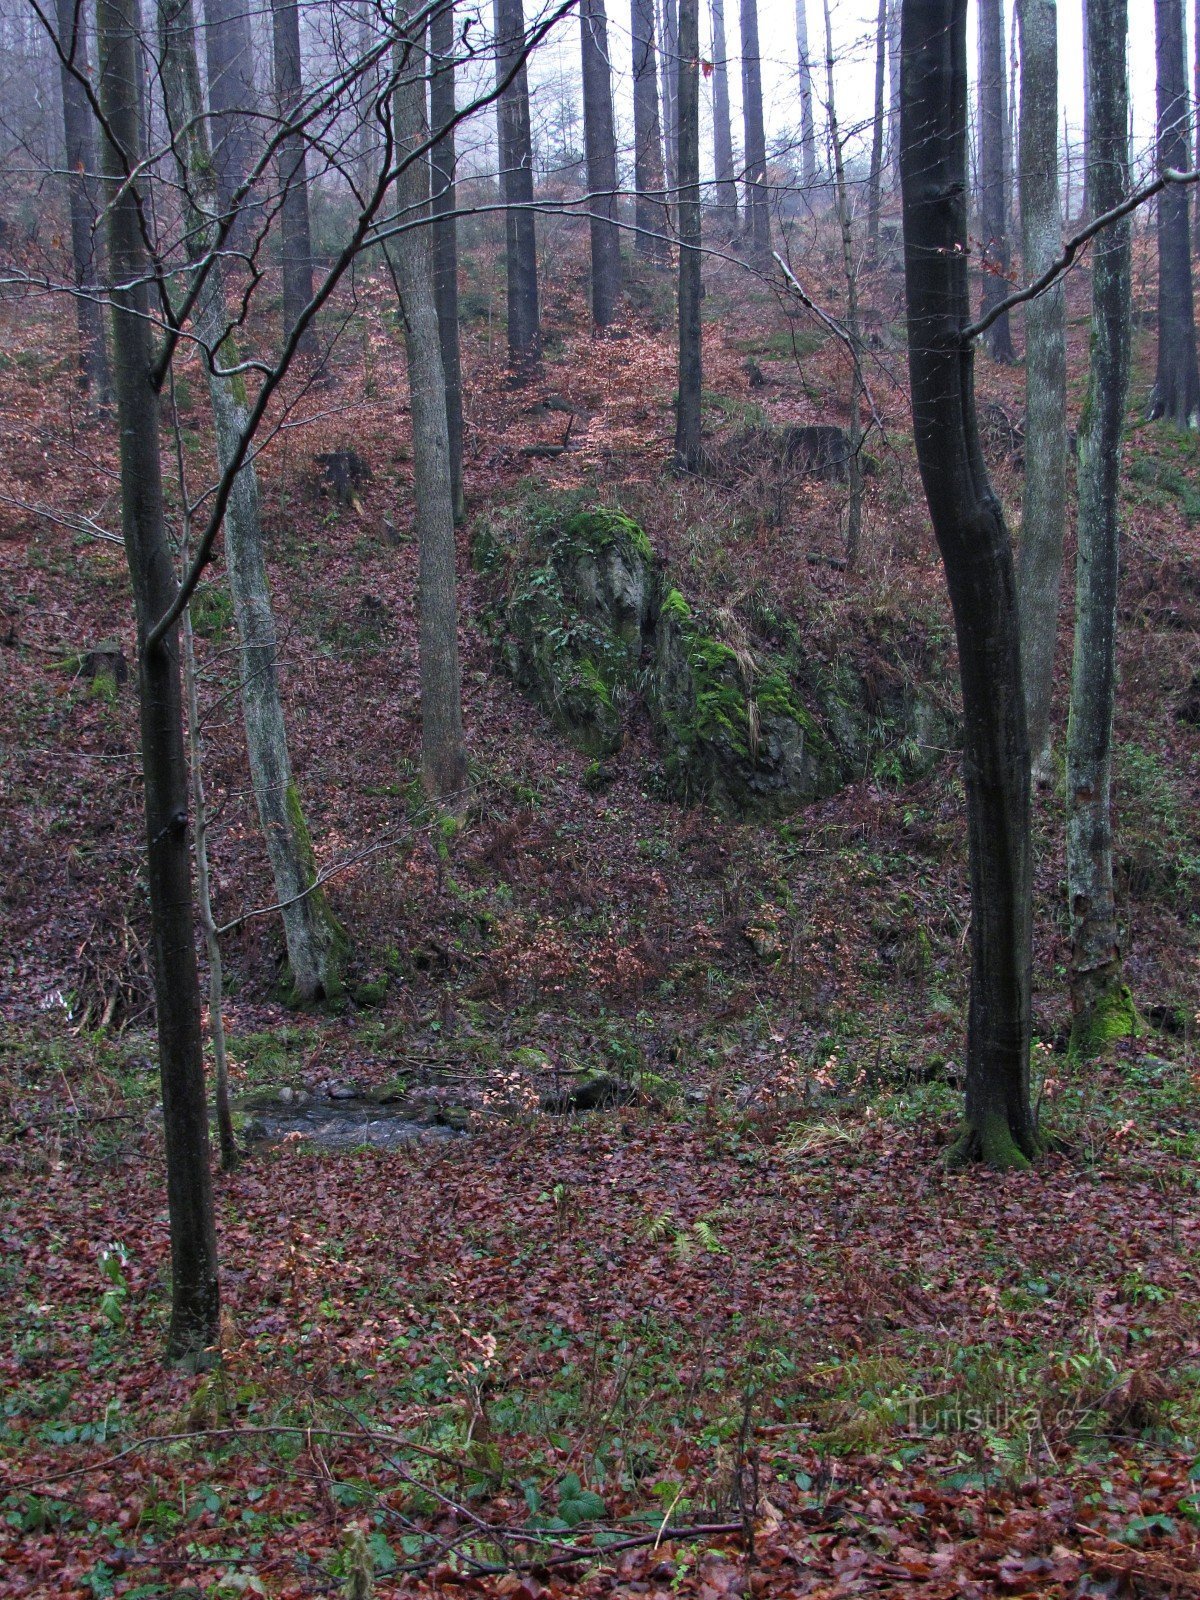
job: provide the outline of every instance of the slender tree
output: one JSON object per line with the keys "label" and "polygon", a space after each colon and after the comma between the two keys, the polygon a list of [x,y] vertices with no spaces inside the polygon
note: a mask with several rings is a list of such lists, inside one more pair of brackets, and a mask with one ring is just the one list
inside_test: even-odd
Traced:
{"label": "slender tree", "polygon": [[80,385],[102,404],[112,397],[102,308],[98,292],[98,219],[97,166],[91,114],[84,82],[89,73],[86,11],[83,0],[58,0],[56,13],[64,128],[64,142],[71,235],[73,285],[79,344],[78,357]]}
{"label": "slender tree", "polygon": [[152,645],[147,640],[175,600],[178,588],[165,527],[158,431],[159,401],[151,337],[149,268],[143,222],[139,15],[137,0],[98,0],[99,93],[104,119],[103,160],[107,182],[114,374],[119,434],[123,536],[133,589],[139,642],[138,677],[149,890],[172,1265],[168,1359],[202,1365],[217,1345],[220,1304],[189,859],[188,793],[177,626]]}
{"label": "slender tree", "polygon": [[902,29],[902,119],[901,152],[910,373],[915,437],[921,475],[946,573],[956,627],[964,712],[964,758],[971,892],[971,979],[967,1035],[965,1124],[949,1158],[956,1163],[977,1156],[996,1167],[1023,1166],[1040,1149],[1029,1085],[1031,946],[1030,785],[1014,567],[1007,529],[984,464],[975,418],[972,347],[962,337],[970,316],[967,265],[967,0],[905,0]]}
{"label": "slender tree", "polygon": [[868,258],[873,261],[877,254],[884,152],[885,86],[887,33],[887,0],[879,0],[876,33],[875,89],[868,191]]}
{"label": "slender tree", "polygon": [[679,24],[676,0],[661,0],[659,16],[661,72],[662,117],[668,205],[673,206],[679,181],[678,124],[678,104],[680,61]]}
{"label": "slender tree", "polygon": [[702,366],[701,361],[701,221],[699,159],[699,0],[680,0],[679,20],[678,139],[679,161],[679,361],[675,456],[679,468],[697,470],[702,462],[701,423]]}
{"label": "slender tree", "polygon": [[[1009,185],[1005,157],[1007,123],[1005,97],[1004,38],[1001,0],[979,0],[978,15],[979,39],[979,145],[981,220],[984,247],[983,310],[985,314],[1008,294],[1010,259],[1009,232]],[[985,339],[990,356],[999,363],[1010,363],[1016,358],[1007,313],[993,323]]]}
{"label": "slender tree", "polygon": [[617,194],[617,156],[606,20],[604,0],[580,0],[579,14],[580,22],[585,146],[589,202],[589,213],[592,317],[596,329],[608,328],[614,317],[620,292],[621,259],[620,238],[616,220]]}
{"label": "slender tree", "polygon": [[456,524],[465,516],[463,473],[463,414],[459,322],[455,107],[454,0],[443,0],[430,12],[429,29],[431,61],[430,94],[430,118],[434,141],[431,152],[431,198],[433,221],[434,288],[444,373],[453,511]]}
{"label": "slender tree", "polygon": [[[208,79],[208,101],[212,119],[209,137],[222,210],[228,210],[233,195],[245,181],[252,163],[252,116],[257,109],[250,24],[250,12],[245,0],[205,0],[205,39]],[[245,208],[240,211],[238,233],[245,235]]]}
{"label": "slender tree", "polygon": [[[285,132],[278,145],[278,177],[281,193],[281,240],[283,288],[283,324],[285,340],[290,335],[313,295],[313,272],[305,134],[298,125]],[[299,29],[299,0],[271,0],[275,99],[277,114],[286,127],[294,123],[302,103],[302,64]],[[308,324],[301,348],[309,357],[316,354],[316,340]]]}
{"label": "slender tree", "polygon": [[509,360],[517,376],[528,376],[540,366],[541,348],[535,220],[533,209],[533,171],[528,82],[524,59],[525,35],[522,0],[495,0],[496,73],[498,90],[497,117],[502,193],[505,206],[508,331]]}
{"label": "slender tree", "polygon": [[1084,94],[1083,99],[1083,137],[1082,166],[1084,174],[1083,190],[1084,202],[1083,215],[1087,215],[1087,174],[1091,159],[1091,115],[1089,95],[1087,91],[1090,80],[1088,7],[1090,0],[1081,0],[1083,29],[1083,40],[1082,61]]}
{"label": "slender tree", "polygon": [[806,0],[796,0],[795,18],[798,60],[798,77],[801,117],[801,147],[802,177],[805,188],[810,189],[815,185],[817,177],[817,163],[813,103],[813,80],[808,31]]}
{"label": "slender tree", "polygon": [[770,215],[766,176],[766,149],[757,0],[740,0],[743,105],[746,189],[746,209],[750,250],[756,262],[764,265],[770,258]]}
{"label": "slender tree", "polygon": [[827,114],[835,183],[835,202],[842,242],[843,272],[847,301],[845,323],[851,358],[851,389],[849,413],[849,498],[846,545],[846,568],[852,572],[857,566],[861,536],[863,487],[861,459],[862,437],[861,405],[862,387],[860,324],[858,305],[858,265],[853,235],[853,222],[845,171],[842,142],[836,109],[832,25],[829,0],[822,0],[826,46],[826,74]]}
{"label": "slender tree", "polygon": [[634,121],[634,161],[636,248],[639,256],[655,265],[665,264],[669,255],[667,239],[669,220],[664,196],[665,185],[660,125],[654,0],[631,0],[631,21]]}
{"label": "slender tree", "polygon": [[[1196,110],[1194,133],[1195,137],[1194,150],[1194,165],[1200,168],[1200,0],[1195,0],[1195,7],[1193,15],[1193,38],[1194,58],[1193,81],[1193,106]],[[1194,253],[1200,256],[1200,196],[1194,199]]]}
{"label": "slender tree", "polygon": [[[1076,575],[1076,619],[1067,750],[1067,858],[1071,948],[1072,1050],[1081,1056],[1094,1055],[1112,1038],[1131,1032],[1137,1019],[1123,979],[1112,870],[1111,772],[1119,538],[1118,510],[1125,407],[1129,380],[1131,255],[1129,220],[1124,218],[1096,239],[1092,274],[1093,309],[1090,375],[1079,438],[1079,518]],[[1122,202],[1128,186],[1127,0],[1088,0],[1091,163],[1087,176],[1090,214],[1099,215]]]}
{"label": "slender tree", "polygon": [[713,126],[716,199],[722,231],[730,238],[736,233],[738,222],[738,205],[732,140],[724,0],[710,0],[713,38]]}
{"label": "slender tree", "polygon": [[[252,461],[236,470],[225,516],[226,563],[240,643],[241,698],[252,784],[285,932],[291,996],[304,1003],[335,997],[341,992],[345,937],[315,881],[316,868],[302,805],[292,770],[278,672],[277,634],[264,558],[257,476]],[[165,110],[185,201],[185,252],[200,281],[193,312],[193,332],[202,351],[220,469],[230,471],[247,419],[247,404],[241,376],[230,375],[239,357],[229,325],[216,218],[221,210],[200,87],[193,0],[158,0],[159,53]]]}
{"label": "slender tree", "polygon": [[466,801],[467,762],[462,725],[460,667],[458,653],[454,524],[443,363],[434,292],[431,228],[421,225],[430,214],[425,85],[428,66],[423,46],[424,18],[398,10],[393,111],[397,162],[397,210],[406,225],[391,245],[404,329],[413,431],[414,492],[419,551],[418,591],[423,783],[427,795],[460,810]]}
{"label": "slender tree", "polygon": [[887,159],[893,191],[899,188],[900,109],[900,80],[901,0],[888,0],[887,41],[889,85],[887,151]]}
{"label": "slender tree", "polygon": [[[1025,307],[1026,392],[1025,481],[1018,577],[1026,708],[1034,775],[1041,784],[1050,780],[1050,712],[1067,486],[1065,290],[1059,281]],[[1023,270],[1033,280],[1045,273],[1060,251],[1062,221],[1059,203],[1057,133],[1058,92],[1056,0],[1018,0],[1021,58],[1019,164]]]}
{"label": "slender tree", "polygon": [[[1149,416],[1164,419],[1180,428],[1200,428],[1200,371],[1198,367],[1190,245],[1188,190],[1180,185],[1170,185],[1158,195],[1157,216],[1159,272],[1158,297],[1158,345],[1156,379]],[[1187,169],[1189,152],[1189,121],[1183,0],[1155,0],[1157,91],[1157,153],[1159,170]]]}

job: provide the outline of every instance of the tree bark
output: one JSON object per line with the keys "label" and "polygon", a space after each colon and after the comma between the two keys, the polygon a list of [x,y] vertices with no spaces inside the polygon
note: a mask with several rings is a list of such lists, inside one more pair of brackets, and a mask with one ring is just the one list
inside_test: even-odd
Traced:
{"label": "tree bark", "polygon": [[620,293],[621,253],[616,217],[617,195],[617,158],[606,15],[603,0],[580,0],[581,55],[586,163],[589,198],[589,214],[592,318],[596,329],[604,329],[613,322]]}
{"label": "tree bark", "polygon": [[431,11],[429,26],[431,60],[430,105],[432,131],[435,139],[431,152],[431,200],[433,219],[434,290],[444,373],[453,514],[456,525],[465,517],[463,474],[463,409],[459,329],[456,168],[454,0],[445,0]]}
{"label": "tree bark", "polygon": [[[314,293],[305,132],[298,127],[281,138],[277,155],[278,177],[281,193],[281,232],[284,336],[288,338]],[[286,123],[295,118],[302,101],[302,67],[299,30],[299,0],[272,0],[274,79],[277,116]],[[310,324],[301,341],[300,352],[312,358],[316,353],[316,340]]]}
{"label": "tree bark", "polygon": [[[510,362],[517,377],[528,377],[540,366],[541,350],[535,220],[533,210],[533,169],[527,72],[523,61],[496,103],[502,194],[506,210],[506,241],[508,344]],[[522,0],[495,0],[496,71],[498,84],[505,80],[523,52],[525,36]]]}
{"label": "tree bark", "polygon": [[875,90],[871,154],[868,191],[868,259],[873,262],[877,254],[884,147],[885,85],[887,30],[887,0],[879,0],[876,33]]}
{"label": "tree bark", "polygon": [[675,449],[676,464],[685,471],[698,470],[702,459],[701,428],[701,219],[699,173],[699,55],[698,16],[699,0],[680,0],[679,18],[678,139],[679,163],[679,373]]}
{"label": "tree bark", "polygon": [[63,109],[65,159],[70,221],[74,294],[79,344],[78,359],[80,386],[102,405],[110,401],[112,392],[102,308],[98,297],[99,267],[98,199],[93,121],[85,90],[75,73],[88,74],[87,19],[84,0],[57,0],[56,19],[60,49],[73,69],[63,63],[60,72]]}
{"label": "tree bark", "polygon": [[902,36],[902,177],[910,372],[915,438],[922,479],[946,573],[956,626],[964,710],[964,759],[971,888],[971,981],[966,1053],[966,1123],[949,1159],[959,1161],[979,1156],[995,1167],[1023,1166],[1040,1148],[1029,1092],[1031,918],[1029,767],[1012,550],[999,503],[989,483],[977,432],[973,386],[973,352],[961,337],[970,315],[967,263],[967,0],[905,0]]}
{"label": "tree bark", "polygon": [[801,115],[801,146],[802,178],[805,189],[811,189],[815,186],[817,177],[817,163],[813,105],[812,68],[807,21],[806,0],[796,0],[795,11],[798,64],[798,74]]}
{"label": "tree bark", "polygon": [[423,26],[398,9],[393,110],[397,160],[402,166],[396,184],[398,213],[412,225],[399,232],[391,248],[398,287],[405,340],[413,431],[414,490],[419,553],[418,587],[423,786],[428,797],[462,810],[467,793],[467,761],[462,724],[460,663],[458,654],[455,546],[444,374],[434,293],[431,229],[419,224],[429,216],[429,165],[421,151],[427,139]]}
{"label": "tree bark", "polygon": [[[252,165],[252,114],[257,108],[248,10],[243,0],[205,0],[205,33],[209,106],[212,114],[211,131],[208,136],[216,169],[221,210],[228,210],[232,197],[244,182]],[[246,234],[243,211],[236,232],[240,237]]]}
{"label": "tree bark", "polygon": [[[1008,276],[1011,263],[1009,239],[1009,186],[1005,160],[1006,127],[1004,45],[1001,0],[979,0],[979,149],[983,267],[982,313],[986,314],[1011,291]],[[994,323],[985,337],[990,356],[999,363],[1011,363],[1015,358],[1007,312]]]}
{"label": "tree bark", "polygon": [[896,192],[899,186],[900,110],[900,88],[901,0],[888,0],[887,43],[889,83],[888,127],[887,145],[891,192]]}
{"label": "tree bark", "polygon": [[[847,465],[849,496],[846,543],[846,568],[853,573],[858,563],[861,534],[863,487],[861,458],[862,440],[861,402],[862,382],[858,303],[858,273],[853,236],[853,227],[835,99],[834,54],[829,0],[823,0],[826,53],[827,114],[835,182],[835,200],[842,245],[842,261],[847,300],[845,323],[851,358],[851,388],[849,414],[849,459]],[[881,115],[877,127],[881,132]],[[878,107],[881,112],[881,93]]]}
{"label": "tree bark", "polygon": [[[241,698],[252,784],[285,933],[291,999],[303,1003],[335,998],[341,991],[346,939],[321,890],[313,887],[317,872],[309,834],[292,769],[279,684],[276,628],[264,558],[258,486],[254,463],[245,463],[235,477],[224,520],[226,562],[240,643]],[[202,352],[221,472],[229,470],[248,419],[244,380],[222,374],[238,360],[226,308],[223,260],[213,256],[221,199],[216,186],[201,95],[192,0],[159,0],[160,63],[165,109],[186,204],[186,252],[192,268],[206,274],[193,311],[193,331]]]}
{"label": "tree bark", "polygon": [[633,73],[636,250],[639,256],[655,265],[665,264],[669,257],[668,235],[669,217],[665,201],[665,184],[659,112],[659,98],[654,6],[653,0],[631,0],[632,69]]}
{"label": "tree bark", "polygon": [[679,23],[676,0],[661,0],[660,23],[660,56],[662,68],[663,127],[668,206],[673,207],[676,202],[676,192],[680,180],[678,143],[680,54]]}
{"label": "tree bark", "polygon": [[[1100,235],[1094,244],[1092,341],[1088,394],[1079,433],[1079,519],[1076,576],[1076,619],[1067,751],[1067,859],[1071,944],[1072,1052],[1082,1056],[1096,1055],[1111,1039],[1131,1032],[1137,1020],[1123,980],[1112,871],[1111,774],[1119,539],[1118,505],[1125,410],[1130,364],[1131,229],[1127,218]],[[1126,57],[1126,0],[1089,0],[1089,92],[1092,165],[1088,173],[1089,204],[1095,216],[1120,203],[1128,188],[1128,103]]]}
{"label": "tree bark", "polygon": [[[1025,306],[1026,391],[1025,482],[1018,578],[1026,710],[1034,777],[1045,785],[1051,778],[1050,716],[1067,487],[1065,291],[1061,281]],[[1022,66],[1021,73],[1019,160],[1023,273],[1031,281],[1047,270],[1060,251],[1062,225],[1058,188],[1057,117],[1058,113],[1057,0],[1018,0]]]}
{"label": "tree bark", "polygon": [[738,223],[738,205],[732,140],[724,0],[711,0],[713,40],[713,121],[716,200],[722,233],[729,239],[736,234]]}
{"label": "tree bark", "polygon": [[[1190,246],[1188,189],[1180,185],[1169,185],[1156,199],[1159,267],[1158,314],[1158,344],[1156,381],[1149,412],[1151,418],[1162,418],[1180,428],[1200,428],[1200,372],[1198,368]],[[1189,119],[1183,7],[1183,0],[1155,0],[1158,170],[1187,168],[1189,152]]]}
{"label": "tree bark", "polygon": [[112,321],[115,388],[119,426],[122,526],[134,597],[139,639],[138,681],[147,838],[147,861],[172,1264],[168,1359],[202,1366],[218,1342],[220,1302],[189,859],[188,790],[183,730],[178,629],[169,630],[157,647],[145,648],[144,639],[172,603],[177,585],[165,528],[158,432],[159,396],[153,384],[148,264],[142,229],[143,193],[129,178],[142,161],[138,0],[98,0],[100,98],[105,117],[104,168],[108,184],[108,235],[114,284]]}
{"label": "tree bark", "polygon": [[740,8],[747,223],[751,256],[757,264],[765,266],[770,258],[770,215],[766,176],[766,155],[757,0],[740,0]]}

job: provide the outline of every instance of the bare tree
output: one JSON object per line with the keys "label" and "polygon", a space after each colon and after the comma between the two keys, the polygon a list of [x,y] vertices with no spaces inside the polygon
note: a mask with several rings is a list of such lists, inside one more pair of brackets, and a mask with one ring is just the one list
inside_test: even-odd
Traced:
{"label": "bare tree", "polygon": [[[299,0],[271,0],[275,97],[277,113],[284,130],[278,142],[278,172],[281,195],[281,235],[284,337],[289,339],[314,293],[306,141],[302,127],[297,123],[303,99],[301,51],[299,29]],[[302,352],[311,356],[316,354],[315,335],[309,322],[302,337]]]}
{"label": "bare tree", "polygon": [[884,151],[885,82],[887,35],[887,0],[879,0],[876,33],[875,87],[871,153],[868,190],[868,258],[873,261],[877,253]]}
{"label": "bare tree", "polygon": [[661,73],[662,117],[668,205],[674,205],[679,179],[678,124],[679,115],[678,103],[680,63],[679,24],[676,0],[660,0],[659,21]]}
{"label": "bare tree", "polygon": [[79,370],[81,386],[103,404],[112,396],[102,308],[98,294],[99,264],[97,169],[92,117],[85,86],[89,75],[87,21],[84,0],[57,0],[56,14],[64,129],[64,147],[69,207],[74,295],[79,345]]}
{"label": "bare tree", "polygon": [[853,219],[845,172],[842,141],[836,109],[831,11],[828,0],[822,0],[826,45],[826,74],[827,114],[835,183],[835,201],[841,237],[843,274],[847,300],[845,324],[851,369],[851,389],[849,413],[849,497],[846,544],[846,568],[852,572],[857,566],[861,536],[863,487],[861,452],[863,439],[861,414],[862,382],[860,323],[858,304],[858,264],[853,233]]}
{"label": "bare tree", "polygon": [[596,329],[606,328],[613,320],[620,291],[621,254],[619,233],[616,223],[617,186],[617,157],[606,19],[604,0],[580,0],[579,13],[580,22],[585,145],[589,206],[592,317]]}
{"label": "bare tree", "polygon": [[724,0],[711,0],[711,10],[713,37],[713,124],[716,203],[723,231],[728,238],[736,234],[738,223],[738,205],[732,140]]}
{"label": "bare tree", "polygon": [[[1001,0],[979,0],[978,15],[979,53],[979,153],[981,211],[984,259],[982,309],[985,314],[1007,294],[1010,263],[1009,226],[1009,181],[1005,156],[1007,129],[1003,24]],[[1007,314],[994,320],[985,339],[990,356],[999,363],[1010,363],[1016,358]]]}
{"label": "bare tree", "polygon": [[506,241],[508,344],[510,361],[517,375],[528,375],[540,365],[541,347],[535,219],[533,207],[533,166],[527,73],[524,65],[525,33],[522,0],[495,0],[496,69],[498,90],[497,117],[502,192],[506,210]]}
{"label": "bare tree", "polygon": [[765,264],[770,258],[770,215],[766,178],[766,149],[757,0],[740,0],[746,200],[746,209],[750,251],[756,263]]}
{"label": "bare tree", "polygon": [[457,524],[465,517],[463,473],[463,409],[459,325],[456,154],[456,111],[454,15],[454,0],[444,0],[430,11],[429,30],[431,62],[430,115],[433,142],[431,156],[431,202],[433,221],[434,288],[444,373],[453,516]]}
{"label": "bare tree", "polygon": [[[1156,378],[1149,416],[1165,419],[1179,428],[1200,428],[1200,373],[1198,369],[1190,243],[1188,191],[1180,186],[1169,186],[1158,198],[1158,344]],[[1186,169],[1189,151],[1189,120],[1183,0],[1155,0],[1157,91],[1157,150],[1159,171]]]}
{"label": "bare tree", "polygon": [[675,455],[677,464],[684,470],[696,470],[702,462],[701,421],[702,368],[701,325],[701,221],[699,159],[699,43],[698,22],[699,0],[680,0],[679,20],[678,137],[679,165],[679,360]]}
{"label": "bare tree", "polygon": [[806,0],[796,0],[795,15],[798,59],[798,76],[801,116],[801,144],[802,176],[805,187],[811,189],[816,183],[817,165],[813,102],[812,64],[810,55]]}
{"label": "bare tree", "polygon": [[639,256],[658,266],[668,259],[667,233],[669,220],[665,199],[665,184],[659,112],[659,98],[654,5],[652,0],[631,0],[631,21],[634,122],[634,180],[636,201],[635,220],[637,232],[636,248]]}
{"label": "bare tree", "polygon": [[[244,184],[252,164],[251,117],[258,105],[255,87],[249,11],[245,0],[205,0],[205,39],[208,80],[208,102],[212,117],[209,137],[222,210],[228,210],[237,191]],[[244,225],[237,230],[244,235]]]}

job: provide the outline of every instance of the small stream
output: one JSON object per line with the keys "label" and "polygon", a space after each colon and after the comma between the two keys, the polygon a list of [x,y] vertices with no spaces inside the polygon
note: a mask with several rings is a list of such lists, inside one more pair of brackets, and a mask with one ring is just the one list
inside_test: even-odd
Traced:
{"label": "small stream", "polygon": [[254,1144],[278,1144],[289,1135],[300,1135],[316,1149],[344,1149],[365,1146],[392,1148],[418,1141],[439,1141],[466,1137],[461,1131],[433,1120],[414,1120],[402,1104],[391,1106],[363,1098],[345,1098],[334,1100],[310,1100],[304,1103],[286,1103],[281,1100],[256,1099],[246,1127],[246,1139]]}

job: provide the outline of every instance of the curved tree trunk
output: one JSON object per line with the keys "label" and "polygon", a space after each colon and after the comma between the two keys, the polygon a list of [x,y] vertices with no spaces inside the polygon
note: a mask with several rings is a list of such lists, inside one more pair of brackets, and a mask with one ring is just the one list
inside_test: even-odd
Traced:
{"label": "curved tree trunk", "polygon": [[757,265],[765,266],[770,260],[770,215],[766,176],[766,150],[757,0],[740,0],[740,7],[747,222],[751,255]]}
{"label": "curved tree trunk", "polygon": [[973,352],[961,337],[970,315],[967,269],[967,0],[905,0],[902,39],[902,176],[910,372],[915,438],[922,479],[945,569],[955,619],[964,707],[964,758],[971,887],[971,975],[966,1057],[966,1123],[950,1159],[981,1158],[996,1167],[1023,1166],[1040,1148],[1029,1090],[1031,945],[1030,784],[1013,560],[1001,508],[988,480],[977,433],[973,386]]}
{"label": "curved tree trunk", "polygon": [[631,0],[631,22],[634,122],[634,161],[636,248],[638,256],[656,265],[664,265],[669,258],[668,234],[669,218],[665,202],[665,183],[659,113],[657,56],[655,41],[655,21],[653,0]]}
{"label": "curved tree trunk", "polygon": [[[533,210],[533,169],[527,72],[523,61],[497,100],[497,120],[502,194],[506,209],[506,244],[508,344],[510,362],[517,376],[529,376],[540,366],[541,350],[535,220]],[[507,79],[524,48],[524,21],[522,0],[495,0],[496,71],[498,84]]]}
{"label": "curved tree trunk", "polygon": [[711,0],[713,40],[713,124],[716,200],[721,230],[728,239],[736,234],[738,222],[738,208],[731,126],[724,0]]}
{"label": "curved tree trunk", "polygon": [[[1026,466],[1018,579],[1026,708],[1034,777],[1043,785],[1051,780],[1050,716],[1067,487],[1065,290],[1059,282],[1025,306]],[[1056,0],[1018,0],[1018,16],[1021,33],[1020,178],[1023,272],[1031,281],[1048,269],[1060,250],[1062,221],[1059,203],[1057,133],[1058,92]]]}
{"label": "curved tree trunk", "polygon": [[[1131,251],[1129,220],[1123,220],[1098,237],[1094,245],[1091,369],[1079,440],[1079,518],[1076,578],[1076,622],[1067,751],[1067,858],[1071,945],[1072,1051],[1082,1056],[1096,1055],[1110,1039],[1131,1032],[1137,1020],[1123,980],[1112,871],[1111,774],[1119,536],[1118,504],[1125,407],[1129,380]],[[1128,100],[1126,74],[1126,0],[1089,0],[1089,86],[1092,167],[1088,175],[1090,211],[1098,215],[1121,202],[1128,188]]]}
{"label": "curved tree trunk", "polygon": [[419,552],[418,591],[423,783],[426,794],[458,810],[466,803],[467,761],[462,725],[460,664],[458,654],[455,544],[443,365],[434,293],[431,228],[418,224],[429,217],[429,163],[422,152],[427,138],[423,26],[398,11],[393,110],[397,160],[402,164],[396,184],[398,213],[414,225],[401,230],[391,247],[404,329],[413,431],[414,492]]}
{"label": "curved tree trunk", "polygon": [[620,239],[616,221],[617,185],[617,156],[604,0],[580,0],[580,17],[584,122],[589,208],[592,318],[596,329],[608,328],[614,317],[620,292]]}
{"label": "curved tree trunk", "polygon": [[[1198,368],[1190,245],[1188,189],[1181,185],[1170,185],[1157,196],[1159,275],[1157,372],[1150,417],[1163,418],[1181,428],[1200,428],[1200,372]],[[1188,96],[1182,0],[1155,0],[1158,138],[1158,170],[1187,168],[1189,151]]]}
{"label": "curved tree trunk", "polygon": [[70,66],[62,63],[60,73],[63,107],[65,158],[70,220],[75,307],[79,342],[78,361],[81,387],[103,405],[111,399],[112,392],[102,308],[98,296],[99,263],[98,202],[93,121],[85,90],[76,73],[88,74],[87,19],[84,0],[57,0],[57,30],[60,49]]}
{"label": "curved tree trunk", "polygon": [[434,288],[444,373],[453,511],[456,525],[466,516],[463,480],[463,409],[459,330],[456,168],[454,29],[453,0],[444,0],[430,12],[429,32],[431,61],[430,96],[430,118],[435,141],[431,151],[431,200],[433,219]]}
{"label": "curved tree trunk", "polygon": [[[277,164],[281,195],[281,233],[284,336],[288,338],[313,295],[313,275],[305,133],[298,128],[282,137],[278,147]],[[302,102],[302,64],[299,31],[299,0],[272,0],[274,79],[277,114],[285,122],[295,117]],[[316,356],[316,341],[311,322],[302,337],[300,352],[310,357]]]}
{"label": "curved tree trunk", "polygon": [[[321,890],[314,887],[317,867],[291,766],[278,674],[276,629],[263,553],[258,485],[252,462],[237,471],[224,520],[226,561],[240,643],[241,697],[252,783],[285,932],[291,998],[304,1003],[335,997],[341,991],[346,939]],[[236,363],[238,354],[228,327],[222,260],[212,256],[220,198],[215,185],[202,109],[192,0],[159,0],[159,32],[164,100],[183,188],[189,200],[186,241],[189,261],[207,274],[193,312],[193,330],[203,352],[219,465],[224,473],[233,459],[248,418],[242,378],[224,377],[219,369]]]}
{"label": "curved tree trunk", "polygon": [[187,773],[183,731],[178,628],[169,630],[156,648],[145,649],[144,640],[172,603],[178,588],[165,529],[158,431],[159,395],[151,380],[152,350],[146,251],[141,226],[141,196],[128,178],[142,160],[138,0],[98,0],[100,99],[105,114],[104,167],[109,183],[108,238],[114,282],[112,332],[119,435],[123,535],[134,594],[139,640],[138,680],[147,838],[147,860],[171,1247],[171,1316],[167,1358],[202,1366],[218,1342],[220,1302],[190,872]]}
{"label": "curved tree trunk", "polygon": [[[1008,274],[1011,262],[1009,238],[1009,182],[1005,156],[1007,122],[1006,111],[1003,22],[1001,0],[979,0],[979,160],[984,263],[982,309],[985,314],[1009,293]],[[985,337],[991,359],[1008,364],[1016,359],[1007,312],[993,323]]]}
{"label": "curved tree trunk", "polygon": [[679,21],[680,72],[678,81],[679,219],[679,371],[675,450],[676,464],[685,470],[697,470],[702,460],[701,427],[701,219],[699,173],[699,69],[698,0],[680,0]]}
{"label": "curved tree trunk", "polygon": [[806,0],[796,0],[795,11],[801,120],[801,151],[803,184],[807,190],[815,187],[817,176],[817,164],[813,106],[812,65],[809,47]]}

